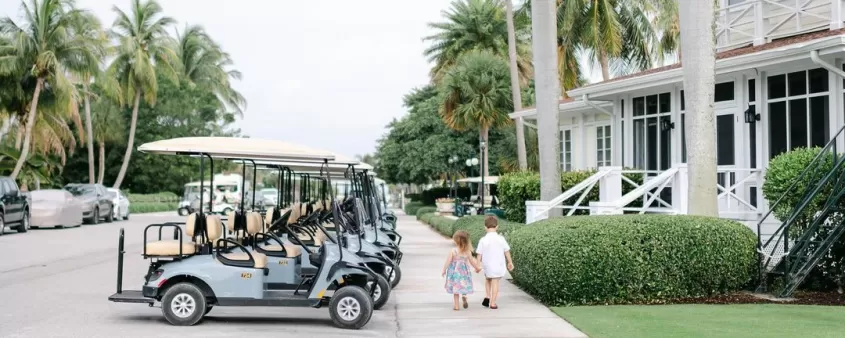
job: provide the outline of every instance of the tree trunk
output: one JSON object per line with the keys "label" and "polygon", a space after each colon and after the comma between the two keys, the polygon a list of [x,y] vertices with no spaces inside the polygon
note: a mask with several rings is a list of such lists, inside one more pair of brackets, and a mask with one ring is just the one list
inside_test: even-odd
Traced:
{"label": "tree trunk", "polygon": [[687,106],[687,128],[686,132],[689,176],[688,187],[688,213],[693,215],[718,216],[717,193],[716,131],[714,109],[715,42],[714,37],[714,5],[712,1],[681,1],[680,5],[681,39],[681,49],[688,59],[683,65],[684,84]]}
{"label": "tree trunk", "polygon": [[[505,0],[506,10],[506,16],[508,35],[509,58],[511,86],[514,111],[522,111],[521,89],[519,83],[519,76],[517,64],[517,56],[515,30],[513,16],[513,8],[511,0]],[[518,162],[520,170],[527,170],[527,160],[523,118],[520,117],[516,119],[516,126],[517,148]]]}
{"label": "tree trunk", "polygon": [[599,51],[599,60],[602,74],[603,80],[604,81],[610,80],[609,67],[609,61],[606,52],[602,51]]}
{"label": "tree trunk", "polygon": [[89,89],[87,79],[83,79],[83,96],[85,112],[88,154],[89,174],[89,183],[94,183],[95,181],[94,147],[92,122],[90,106],[90,100],[88,91]]}
{"label": "tree trunk", "polygon": [[113,186],[114,189],[119,189],[126,172],[134,147],[134,140],[138,113],[141,95],[141,89],[136,89],[132,112],[130,126],[127,148],[124,157],[120,170]]}
{"label": "tree trunk", "polygon": [[33,127],[35,123],[38,102],[44,79],[43,77],[39,77],[36,82],[36,86],[33,95],[29,113],[27,117],[23,143],[18,160],[10,176],[11,179],[15,180],[17,176],[20,172],[29,154],[32,132]]}
{"label": "tree trunk", "polygon": [[[557,57],[557,29],[556,6],[557,0],[533,0],[532,5],[532,16],[533,54],[535,69],[535,88],[537,116],[541,185],[541,199],[548,201],[561,194],[560,173],[560,167],[558,161],[559,146],[558,137],[559,124],[558,119],[558,98],[561,92],[560,87]],[[560,215],[560,209],[555,208],[549,211],[549,216]]]}
{"label": "tree trunk", "polygon": [[100,141],[99,144],[99,171],[97,179],[97,183],[99,184],[103,184],[104,179],[105,157],[105,149],[104,142]]}
{"label": "tree trunk", "polygon": [[20,128],[21,126],[25,127],[25,124],[21,123],[19,126],[16,134],[15,149],[16,150],[20,151],[21,150],[24,133],[25,129],[24,128]]}

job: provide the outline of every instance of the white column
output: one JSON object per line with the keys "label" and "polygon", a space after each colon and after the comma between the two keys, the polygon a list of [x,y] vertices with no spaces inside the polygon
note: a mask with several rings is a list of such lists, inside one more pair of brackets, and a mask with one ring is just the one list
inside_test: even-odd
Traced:
{"label": "white column", "polygon": [[843,28],[843,19],[842,15],[843,5],[843,0],[831,0],[831,18],[830,29],[832,30],[839,29]]}
{"label": "white column", "polygon": [[548,212],[539,213],[539,212],[548,208],[550,203],[546,201],[526,201],[526,224],[530,224],[534,222],[548,218]]}
{"label": "white column", "polygon": [[583,113],[578,116],[579,120],[578,128],[579,130],[580,147],[579,162],[576,168],[580,170],[584,170],[588,167],[587,160],[587,139],[586,137],[587,133],[585,127],[585,120],[586,114]]}
{"label": "white column", "polygon": [[611,172],[600,179],[599,184],[599,201],[592,201],[589,203],[591,216],[592,215],[623,214],[622,210],[616,207],[615,203],[622,198],[622,166],[614,166],[605,169],[611,169]]}
{"label": "white column", "polygon": [[676,164],[678,171],[673,178],[672,187],[672,206],[678,214],[687,214],[688,212],[689,199],[688,188],[688,168],[686,163]]}
{"label": "white column", "polygon": [[611,165],[623,167],[623,163],[624,159],[622,157],[623,150],[622,129],[622,121],[621,114],[622,110],[620,101],[618,98],[614,100],[613,111],[613,115],[611,118],[611,140],[612,148],[611,146],[612,154]]}
{"label": "white column", "polygon": [[764,213],[768,211],[769,203],[763,196],[762,189],[765,174],[765,170],[768,166],[769,150],[768,126],[769,120],[767,98],[768,92],[766,88],[768,83],[767,72],[761,71],[755,83],[756,111],[762,117],[753,125],[756,129],[756,142],[758,146],[757,153],[757,167],[760,171],[757,178],[757,189],[758,213]]}
{"label": "white column", "polygon": [[756,46],[761,45],[766,43],[765,32],[765,22],[764,13],[763,9],[764,3],[763,1],[756,1],[754,5],[754,22],[755,26],[754,35],[753,45]]}

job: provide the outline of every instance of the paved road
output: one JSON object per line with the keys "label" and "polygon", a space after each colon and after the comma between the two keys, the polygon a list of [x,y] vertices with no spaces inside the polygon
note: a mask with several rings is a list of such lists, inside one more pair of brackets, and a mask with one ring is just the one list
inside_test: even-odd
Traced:
{"label": "paved road", "polygon": [[118,229],[126,228],[124,289],[139,289],[148,263],[141,258],[144,226],[151,223],[181,220],[175,213],[133,215],[130,220],[69,229],[53,229],[33,230],[25,234],[7,232],[0,240],[0,337],[246,337],[584,337],[583,334],[510,283],[502,283],[499,311],[480,307],[484,287],[478,274],[475,279],[477,293],[471,296],[470,309],[456,312],[451,309],[451,297],[444,292],[440,269],[453,243],[410,217],[401,215],[397,230],[405,237],[401,246],[405,256],[402,263],[403,280],[392,294],[388,304],[381,311],[376,311],[365,329],[354,331],[337,329],[332,325],[327,309],[238,307],[215,307],[200,324],[192,327],[175,327],[165,321],[158,306],[151,308],[144,305],[111,303],[106,298],[115,292]]}
{"label": "paved road", "polygon": [[333,327],[327,310],[304,308],[216,307],[201,324],[190,328],[172,326],[164,319],[158,306],[151,308],[144,305],[111,303],[107,299],[116,289],[116,259],[118,232],[122,226],[126,231],[126,258],[124,280],[124,289],[139,289],[147,266],[141,255],[144,227],[152,222],[177,221],[183,219],[174,213],[133,215],[130,220],[68,229],[34,229],[22,235],[8,230],[0,240],[0,337],[223,337],[244,336],[259,337],[396,337],[395,305],[390,304],[375,313],[365,329],[357,331],[341,330]]}

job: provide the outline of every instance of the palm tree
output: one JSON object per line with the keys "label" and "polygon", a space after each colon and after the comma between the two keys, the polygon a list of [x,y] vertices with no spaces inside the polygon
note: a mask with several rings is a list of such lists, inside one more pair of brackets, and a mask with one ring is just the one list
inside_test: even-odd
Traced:
{"label": "palm tree", "polygon": [[677,0],[658,0],[656,4],[657,14],[652,21],[655,28],[660,34],[659,42],[657,45],[657,51],[656,55],[662,63],[665,55],[676,54],[678,62],[682,61],[682,54],[680,50],[680,23],[678,9],[678,4]]}
{"label": "palm tree", "polygon": [[[422,40],[434,43],[423,52],[435,65],[431,71],[431,76],[435,83],[439,83],[445,74],[456,62],[464,54],[474,50],[487,50],[503,59],[508,58],[508,23],[505,7],[501,0],[455,0],[449,12],[443,12],[446,22],[430,23],[429,27],[441,31]],[[517,66],[519,70],[520,82],[525,86],[533,76],[533,71],[529,46],[525,43],[525,39],[517,39]],[[515,19],[514,28],[520,37],[524,36],[529,24],[523,15]]]}
{"label": "palm tree", "polygon": [[716,130],[713,106],[714,99],[715,67],[714,5],[713,1],[683,1],[679,10],[681,44],[681,48],[686,59],[683,69],[686,103],[688,111],[687,131],[687,147],[689,172],[688,187],[688,200],[696,203],[689,203],[689,214],[718,217],[717,192],[713,187],[717,186],[716,137]]}
{"label": "palm tree", "polygon": [[[508,34],[508,53],[512,98],[514,107],[514,111],[518,111],[522,110],[522,105],[521,90],[518,77],[517,43],[515,33],[513,8],[511,0],[504,0],[506,9],[506,19]],[[519,117],[516,122],[517,150],[517,157],[520,170],[527,169],[526,147],[525,138],[525,131],[523,123],[523,119]]]}
{"label": "palm tree", "polygon": [[440,90],[443,97],[439,113],[448,127],[460,131],[473,128],[479,128],[479,140],[488,145],[483,149],[484,167],[483,175],[487,177],[489,170],[489,158],[487,154],[489,149],[488,134],[489,129],[508,125],[512,122],[508,115],[513,109],[513,104],[511,100],[509,84],[509,69],[506,61],[489,51],[477,50],[465,54],[458,59],[456,64],[445,74]]}
{"label": "palm tree", "polygon": [[112,34],[118,41],[117,56],[107,70],[108,76],[117,79],[128,103],[132,101],[132,109],[130,126],[126,150],[121,167],[113,187],[118,190],[126,172],[133,150],[138,111],[142,95],[148,104],[155,104],[158,86],[156,76],[157,67],[175,83],[178,83],[176,70],[178,63],[178,58],[172,47],[174,43],[166,31],[167,27],[176,22],[171,17],[161,16],[162,8],[155,0],[131,0],[131,17],[115,6],[113,10],[118,16],[113,25]]}
{"label": "palm tree", "polygon": [[119,106],[107,98],[101,98],[94,103],[95,112],[92,118],[95,121],[93,133],[93,137],[98,145],[99,155],[99,171],[97,177],[97,183],[103,184],[105,168],[105,155],[106,151],[105,147],[106,143],[120,142],[124,137],[123,133],[125,129],[124,121],[121,116]]}
{"label": "palm tree", "polygon": [[26,118],[23,140],[19,158],[10,176],[16,178],[28,157],[32,141],[32,135],[38,113],[39,96],[45,89],[53,92],[58,102],[75,102],[77,93],[65,74],[69,72],[83,73],[97,69],[99,60],[84,38],[79,35],[74,28],[79,26],[80,22],[87,19],[86,12],[75,8],[74,0],[30,0],[29,5],[22,3],[24,15],[23,24],[19,25],[8,16],[0,20],[0,34],[5,35],[12,44],[6,46],[1,53],[7,55],[0,59],[0,75],[26,74],[34,78],[35,85]]}
{"label": "palm tree", "polygon": [[246,105],[246,99],[231,86],[230,78],[240,80],[242,75],[239,71],[227,69],[234,63],[231,58],[205,31],[201,26],[186,26],[183,34],[177,33],[177,47],[174,48],[181,65],[181,76],[195,86],[199,87],[215,94],[223,107],[227,106],[241,116]]}

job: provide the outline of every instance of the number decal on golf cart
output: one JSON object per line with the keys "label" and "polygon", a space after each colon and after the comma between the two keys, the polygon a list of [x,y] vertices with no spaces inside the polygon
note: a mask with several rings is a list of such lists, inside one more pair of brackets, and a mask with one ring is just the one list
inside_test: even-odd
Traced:
{"label": "number decal on golf cart", "polygon": [[241,277],[246,279],[251,278],[252,278],[252,273],[249,273],[245,272],[241,274]]}
{"label": "number decal on golf cart", "polygon": [[284,266],[288,265],[288,261],[286,260],[280,260],[279,263],[279,265],[286,265]]}

